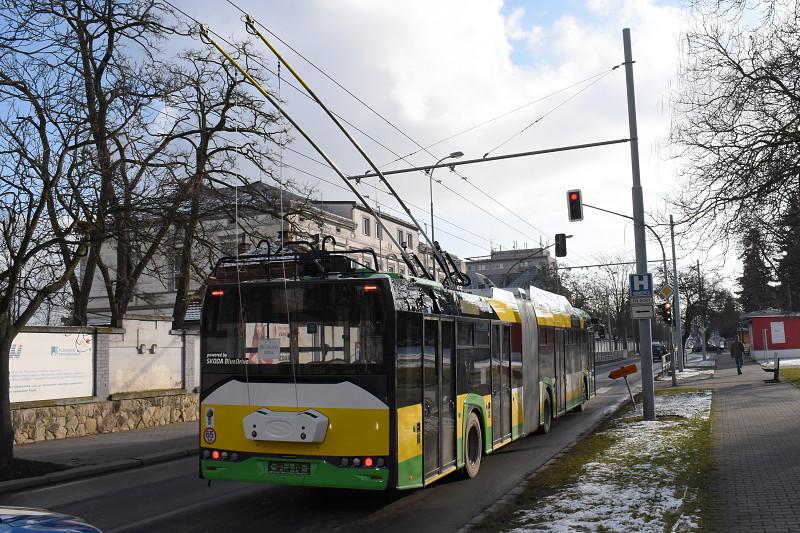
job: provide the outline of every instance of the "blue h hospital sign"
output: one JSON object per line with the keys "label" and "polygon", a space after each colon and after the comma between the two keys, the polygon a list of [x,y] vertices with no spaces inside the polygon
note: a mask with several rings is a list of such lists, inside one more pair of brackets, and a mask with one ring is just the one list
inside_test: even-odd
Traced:
{"label": "blue h hospital sign", "polygon": [[630,298],[651,297],[653,292],[652,274],[649,273],[645,274],[630,274]]}

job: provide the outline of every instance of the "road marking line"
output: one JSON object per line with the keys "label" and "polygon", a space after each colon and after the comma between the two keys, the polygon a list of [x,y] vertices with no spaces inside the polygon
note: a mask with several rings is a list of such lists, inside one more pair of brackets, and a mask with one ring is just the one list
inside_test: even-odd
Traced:
{"label": "road marking line", "polygon": [[596,393],[599,394],[604,394],[610,390],[610,387],[606,386],[607,387],[602,387],[596,390]]}

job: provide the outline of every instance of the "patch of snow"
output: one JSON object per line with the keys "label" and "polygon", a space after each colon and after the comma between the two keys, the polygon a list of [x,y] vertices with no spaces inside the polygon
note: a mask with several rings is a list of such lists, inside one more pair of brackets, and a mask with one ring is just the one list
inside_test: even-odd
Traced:
{"label": "patch of snow", "polygon": [[[678,419],[663,420],[620,423],[606,431],[615,441],[599,460],[584,465],[578,482],[565,487],[553,495],[542,499],[537,507],[518,511],[514,520],[518,525],[512,533],[535,532],[565,533],[577,531],[650,532],[662,532],[666,529],[665,516],[681,515],[671,531],[690,531],[698,527],[696,517],[682,513],[683,498],[676,498],[678,490],[675,473],[667,467],[654,465],[654,459],[674,453],[680,440],[685,436],[686,424]],[[686,419],[695,417],[708,418],[711,404],[711,392],[656,396],[656,411],[659,416],[668,416]]]}
{"label": "patch of snow", "polygon": [[[683,372],[677,372],[676,375],[677,380],[683,380],[688,379],[710,377],[714,375],[714,370],[697,369],[686,367]],[[659,381],[671,381],[671,374],[666,373],[655,380]]]}
{"label": "patch of snow", "polygon": [[690,368],[702,368],[709,367],[714,368],[716,361],[714,360],[696,360],[694,361],[687,361],[685,367]]}

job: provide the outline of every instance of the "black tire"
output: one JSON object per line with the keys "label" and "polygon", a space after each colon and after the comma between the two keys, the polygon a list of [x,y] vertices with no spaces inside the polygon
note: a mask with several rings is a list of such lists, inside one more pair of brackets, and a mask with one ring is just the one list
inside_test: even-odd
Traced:
{"label": "black tire", "polygon": [[483,441],[480,424],[477,416],[473,410],[469,415],[465,432],[464,447],[464,455],[465,467],[463,472],[465,478],[472,479],[478,475],[482,458]]}
{"label": "black tire", "polygon": [[583,402],[576,407],[576,411],[581,412],[585,412],[588,406],[589,394],[588,383],[584,377],[583,384],[584,388],[583,393]]}
{"label": "black tire", "polygon": [[552,410],[551,405],[550,396],[551,395],[547,394],[544,401],[543,412],[543,419],[545,421],[541,424],[540,429],[543,434],[549,433],[552,423]]}

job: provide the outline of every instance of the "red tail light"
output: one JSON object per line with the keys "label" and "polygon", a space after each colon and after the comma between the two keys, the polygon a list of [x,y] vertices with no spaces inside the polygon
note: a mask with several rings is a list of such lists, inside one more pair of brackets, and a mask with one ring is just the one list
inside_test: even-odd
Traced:
{"label": "red tail light", "polygon": [[373,465],[373,459],[370,457],[366,457],[364,460],[364,467],[369,468],[371,468]]}
{"label": "red tail light", "polygon": [[224,290],[218,289],[214,290],[213,290],[210,292],[211,296],[217,296],[215,297],[223,296],[224,294]]}
{"label": "red tail light", "polygon": [[367,284],[369,285],[364,285],[363,288],[365,292],[374,292],[378,290],[378,286],[377,285]]}
{"label": "red tail light", "polygon": [[217,460],[220,458],[220,453],[218,450],[214,450],[213,452],[212,450],[211,457],[212,459]]}

